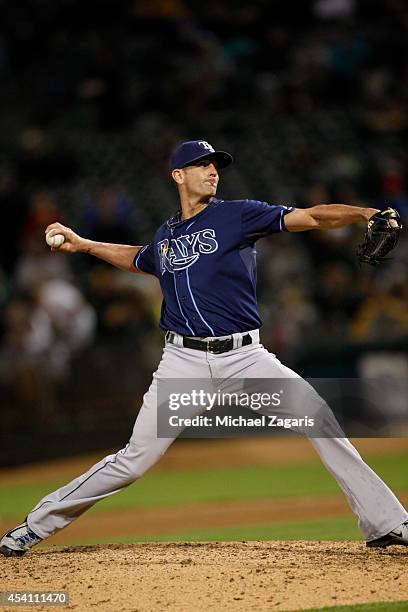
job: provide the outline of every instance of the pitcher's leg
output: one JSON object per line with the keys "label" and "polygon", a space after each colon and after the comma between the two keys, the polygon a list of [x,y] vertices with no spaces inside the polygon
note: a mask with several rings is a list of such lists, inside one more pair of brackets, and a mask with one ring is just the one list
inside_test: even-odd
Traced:
{"label": "pitcher's leg", "polygon": [[159,379],[176,378],[181,375],[193,378],[208,377],[210,372],[203,354],[195,355],[198,351],[190,351],[167,345],[163,352],[163,356],[150,386],[143,399],[143,404],[135,423],[132,435],[127,446],[116,453],[106,457],[92,467],[85,473],[64,486],[41,499],[28,515],[27,520],[30,529],[41,538],[45,538],[68,525],[97,502],[119,491],[141,477],[150,467],[154,465],[180,433],[182,428],[172,430],[172,437],[161,438],[157,436],[157,388]]}
{"label": "pitcher's leg", "polygon": [[[346,437],[334,435],[324,437],[308,437],[324,464],[334,477],[345,494],[352,509],[358,517],[359,527],[365,539],[371,541],[387,534],[408,519],[408,513],[389,488],[362,459],[360,455]],[[247,352],[249,366],[245,373],[245,377],[262,378],[293,378],[296,394],[300,391],[299,395],[307,398],[308,409],[311,408],[310,397],[306,386],[311,386],[292,370],[284,365],[273,355],[262,348],[258,351],[258,358],[255,358],[255,351],[251,356],[251,351]],[[315,406],[316,414],[320,421],[325,421],[324,430],[328,432],[336,430],[336,421],[332,412],[325,402],[316,393],[317,399]],[[299,416],[299,407],[295,405],[292,409],[295,417]],[[284,408],[285,412],[291,411],[291,407],[286,404]],[[299,388],[303,382],[305,386],[305,394]],[[278,408],[274,407],[271,412],[276,412]]]}
{"label": "pitcher's leg", "polygon": [[66,485],[44,497],[39,502],[28,515],[27,520],[29,527],[41,538],[49,537],[57,531],[67,526],[97,502],[123,489],[142,476],[150,467],[154,465],[171,444],[175,438],[157,438],[156,431],[156,406],[147,397],[136,420],[133,433],[127,446],[116,453],[106,457],[90,468],[87,472],[76,478]]}
{"label": "pitcher's leg", "polygon": [[347,438],[310,438],[310,441],[318,453],[325,466],[332,474],[345,494],[352,509],[358,517],[358,525],[364,537],[367,541],[373,540],[387,534],[408,519],[408,513],[404,508],[390,489],[379,477],[363,460],[358,452]]}

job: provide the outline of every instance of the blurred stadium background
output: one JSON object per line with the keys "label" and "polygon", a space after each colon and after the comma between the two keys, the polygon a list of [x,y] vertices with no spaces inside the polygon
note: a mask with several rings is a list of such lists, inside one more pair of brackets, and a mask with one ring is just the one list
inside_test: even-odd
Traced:
{"label": "blurred stadium background", "polygon": [[[161,352],[163,337],[157,326],[161,297],[156,279],[145,276],[125,274],[87,256],[51,254],[43,241],[46,224],[58,220],[88,237],[107,242],[143,244],[149,241],[157,225],[175,211],[178,197],[166,174],[169,151],[184,139],[203,138],[234,153],[237,163],[222,175],[220,197],[252,198],[304,207],[317,203],[340,202],[398,209],[405,224],[408,219],[407,163],[408,109],[408,16],[405,0],[293,0],[289,2],[221,0],[86,0],[20,0],[0,0],[0,201],[3,218],[0,227],[0,335],[1,463],[3,467],[124,445]],[[357,226],[335,231],[276,236],[258,243],[259,302],[264,324],[262,333],[264,345],[304,376],[407,378],[408,325],[408,239],[405,231],[391,263],[378,269],[358,268],[355,252],[365,227]]]}

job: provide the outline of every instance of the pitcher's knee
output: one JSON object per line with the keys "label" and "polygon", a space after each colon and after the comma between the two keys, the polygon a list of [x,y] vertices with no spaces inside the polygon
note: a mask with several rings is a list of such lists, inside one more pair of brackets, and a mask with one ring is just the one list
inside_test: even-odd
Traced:
{"label": "pitcher's knee", "polygon": [[145,447],[129,447],[126,453],[119,457],[118,455],[117,467],[123,474],[127,482],[130,483],[142,477],[158,460],[161,456],[161,453]]}
{"label": "pitcher's knee", "polygon": [[345,436],[333,412],[325,401],[321,401],[320,403],[316,403],[313,410],[311,410],[309,416],[308,414],[309,420],[313,420],[313,425],[305,429],[305,434],[311,437],[334,438]]}

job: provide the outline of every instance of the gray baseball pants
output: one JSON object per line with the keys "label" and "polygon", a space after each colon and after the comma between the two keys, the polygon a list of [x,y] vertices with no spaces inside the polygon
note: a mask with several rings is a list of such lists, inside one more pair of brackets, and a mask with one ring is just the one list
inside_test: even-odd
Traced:
{"label": "gray baseball pants", "polygon": [[[157,462],[178,435],[177,430],[172,437],[162,438],[157,437],[157,383],[159,379],[174,378],[216,379],[247,378],[296,378],[299,385],[302,380],[296,373],[285,366],[259,343],[259,330],[251,332],[253,343],[248,346],[241,346],[242,340],[241,334],[233,334],[234,349],[228,353],[213,354],[183,347],[181,336],[175,336],[176,344],[166,343],[160,363],[149,388],[145,395],[128,444],[116,453],[105,457],[86,472],[59,489],[45,496],[28,514],[28,526],[41,538],[46,538],[68,525],[97,502],[123,489],[138,479]],[[388,487],[362,459],[358,452],[346,438],[341,436],[309,438],[326,468],[330,471],[345,494],[353,511],[357,515],[359,527],[365,539],[369,541],[385,535],[408,519],[408,513]],[[197,408],[192,408],[191,416],[197,415]],[[310,385],[304,380],[305,389]]]}

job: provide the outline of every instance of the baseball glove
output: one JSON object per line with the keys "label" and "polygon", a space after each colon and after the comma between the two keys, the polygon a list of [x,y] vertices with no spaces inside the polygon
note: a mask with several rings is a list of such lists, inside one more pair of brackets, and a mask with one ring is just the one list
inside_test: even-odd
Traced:
{"label": "baseball glove", "polygon": [[400,216],[398,212],[392,208],[388,208],[373,215],[369,220],[363,243],[358,247],[357,256],[360,263],[367,263],[373,266],[377,265],[389,258],[385,257],[397,244],[402,227]]}

